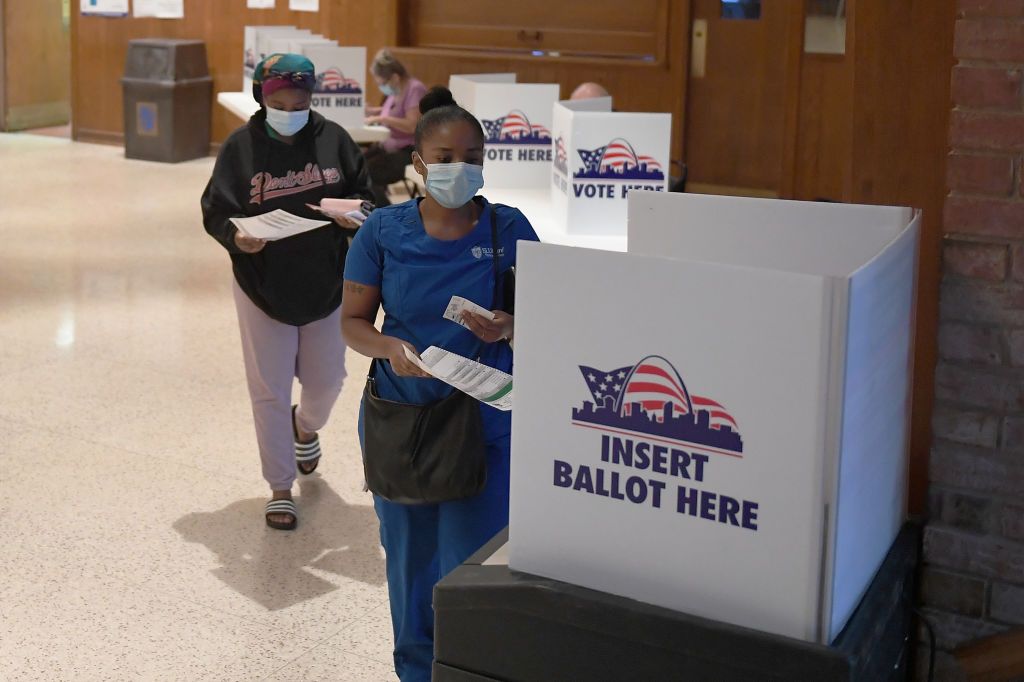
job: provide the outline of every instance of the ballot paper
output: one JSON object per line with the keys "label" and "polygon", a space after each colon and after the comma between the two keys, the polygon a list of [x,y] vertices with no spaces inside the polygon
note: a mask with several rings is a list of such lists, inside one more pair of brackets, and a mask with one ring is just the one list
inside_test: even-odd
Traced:
{"label": "ballot paper", "polygon": [[469,328],[462,318],[461,313],[465,310],[482,316],[489,320],[494,320],[494,313],[469,300],[459,296],[452,296],[443,315],[444,318],[457,323],[467,328]]}
{"label": "ballot paper", "polygon": [[303,233],[325,225],[330,225],[330,221],[314,220],[299,217],[281,209],[259,215],[246,218],[231,218],[231,222],[246,236],[273,241]]}
{"label": "ballot paper", "polygon": [[506,373],[470,359],[431,345],[418,357],[406,346],[405,352],[408,359],[429,374],[462,391],[486,404],[503,411],[509,411],[512,407],[512,376]]}
{"label": "ballot paper", "polygon": [[361,225],[365,220],[373,207],[365,201],[358,199],[347,199],[325,198],[317,205],[307,203],[308,207],[333,219],[343,217],[349,218]]}

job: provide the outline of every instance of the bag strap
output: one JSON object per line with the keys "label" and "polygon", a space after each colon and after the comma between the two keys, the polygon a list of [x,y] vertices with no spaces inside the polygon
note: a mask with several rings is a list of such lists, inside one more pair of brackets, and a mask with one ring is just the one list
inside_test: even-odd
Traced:
{"label": "bag strap", "polygon": [[494,281],[491,310],[497,310],[500,286],[499,281],[500,277],[499,272],[499,255],[498,234],[496,210],[494,204],[490,204],[491,237],[492,245],[492,257]]}

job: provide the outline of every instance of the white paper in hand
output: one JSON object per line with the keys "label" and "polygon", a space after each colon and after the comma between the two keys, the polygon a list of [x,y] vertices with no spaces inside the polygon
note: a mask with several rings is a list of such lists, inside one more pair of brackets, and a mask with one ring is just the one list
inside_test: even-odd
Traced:
{"label": "white paper in hand", "polygon": [[482,316],[489,320],[493,320],[495,316],[492,312],[469,300],[459,296],[453,296],[449,302],[443,315],[444,318],[457,323],[468,329],[469,328],[463,320],[461,314],[465,310]]}
{"label": "white paper in hand", "polygon": [[419,358],[406,347],[404,350],[407,357],[424,371],[484,403],[503,411],[509,411],[512,407],[512,376],[502,371],[431,345]]}
{"label": "white paper in hand", "polygon": [[312,220],[294,215],[282,209],[278,209],[267,213],[246,218],[231,218],[231,222],[246,236],[273,241],[303,233],[332,223],[328,221]]}

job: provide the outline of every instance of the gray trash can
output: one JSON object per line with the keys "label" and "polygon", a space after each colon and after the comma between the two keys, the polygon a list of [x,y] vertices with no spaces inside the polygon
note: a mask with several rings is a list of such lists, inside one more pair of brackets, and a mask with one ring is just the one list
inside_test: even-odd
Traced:
{"label": "gray trash can", "polygon": [[125,156],[129,158],[168,162],[176,162],[207,156],[209,152],[212,99],[212,79],[209,74],[204,42],[196,40],[154,39],[130,40],[122,83],[123,91],[125,131]]}

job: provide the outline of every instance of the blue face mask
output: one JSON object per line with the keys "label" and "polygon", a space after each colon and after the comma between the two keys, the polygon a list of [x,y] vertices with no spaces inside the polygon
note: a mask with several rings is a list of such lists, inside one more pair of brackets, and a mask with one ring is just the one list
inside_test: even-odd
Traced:
{"label": "blue face mask", "polygon": [[290,112],[267,107],[266,112],[266,118],[267,122],[278,134],[288,137],[295,135],[307,124],[310,112],[309,109],[299,110]]}
{"label": "blue face mask", "polygon": [[463,162],[451,163],[426,164],[427,174],[425,185],[427,191],[438,203],[447,208],[453,209],[461,207],[471,200],[484,185],[482,166]]}
{"label": "blue face mask", "polygon": [[386,96],[395,96],[397,93],[396,89],[389,84],[386,83],[379,86],[382,93]]}

